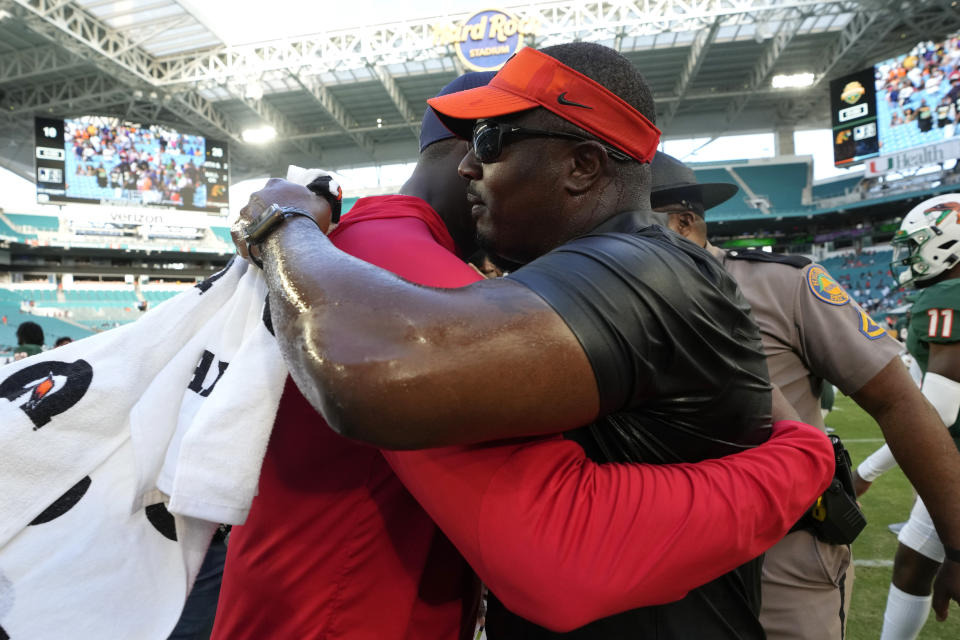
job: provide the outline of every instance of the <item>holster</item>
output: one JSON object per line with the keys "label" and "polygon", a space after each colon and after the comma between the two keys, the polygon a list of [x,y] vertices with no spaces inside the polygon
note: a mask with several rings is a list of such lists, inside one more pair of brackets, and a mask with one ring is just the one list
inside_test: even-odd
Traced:
{"label": "holster", "polygon": [[819,539],[830,544],[851,544],[865,527],[867,521],[857,502],[853,482],[851,458],[838,436],[830,435],[829,437],[833,445],[835,458],[835,473],[830,485],[790,531],[805,529],[810,531]]}

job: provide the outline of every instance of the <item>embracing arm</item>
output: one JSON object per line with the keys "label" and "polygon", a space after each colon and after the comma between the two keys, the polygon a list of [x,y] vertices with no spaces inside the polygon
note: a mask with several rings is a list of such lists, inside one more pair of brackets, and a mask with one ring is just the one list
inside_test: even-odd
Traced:
{"label": "embracing arm", "polygon": [[[937,412],[916,386],[900,359],[895,358],[851,397],[877,421],[890,450],[927,507],[945,544],[960,548],[960,510],[955,508],[960,498],[960,454]],[[949,346],[931,344],[931,354],[935,349]]]}
{"label": "embracing arm", "polygon": [[634,608],[675,601],[693,589],[758,556],[782,538],[830,482],[833,474],[833,449],[820,430],[796,422],[778,422],[770,439],[759,447],[720,459],[677,465],[598,464],[587,459],[580,445],[563,438],[410,452],[385,452],[385,456],[405,485],[450,538],[488,586],[511,611],[553,630],[567,631],[609,615]]}
{"label": "embracing arm", "polygon": [[[956,419],[958,390],[954,388],[937,393],[937,378],[946,379],[947,386],[960,380],[960,343],[939,344],[930,342],[930,355],[921,395],[900,360],[896,358],[852,397],[878,421],[891,451],[924,502],[935,524],[941,540],[945,546],[960,550],[960,513],[956,508],[960,483],[960,454],[943,423],[948,420],[952,424]],[[960,563],[947,560],[943,565],[935,581],[933,606],[939,620],[947,617],[950,599],[960,602]],[[938,398],[948,399],[947,403],[939,402]]]}
{"label": "embracing arm", "polygon": [[[444,290],[418,286],[334,248],[313,222],[301,216],[286,219],[260,248],[269,289],[273,324],[283,356],[299,389],[334,429],[346,436],[388,448],[419,448],[568,430],[591,422],[598,414],[599,395],[593,370],[579,342],[561,318],[531,290],[509,280],[486,281],[457,290]],[[304,208],[323,222],[330,218],[327,202],[302,188],[284,181],[271,181],[245,209],[248,220],[272,202]]]}

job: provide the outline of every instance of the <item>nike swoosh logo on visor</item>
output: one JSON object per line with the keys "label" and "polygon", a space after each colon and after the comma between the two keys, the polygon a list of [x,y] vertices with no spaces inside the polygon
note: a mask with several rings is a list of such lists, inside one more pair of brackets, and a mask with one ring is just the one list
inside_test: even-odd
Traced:
{"label": "nike swoosh logo on visor", "polygon": [[568,92],[562,92],[557,98],[557,102],[562,105],[573,106],[588,109],[592,109],[592,107],[569,100],[565,97]]}

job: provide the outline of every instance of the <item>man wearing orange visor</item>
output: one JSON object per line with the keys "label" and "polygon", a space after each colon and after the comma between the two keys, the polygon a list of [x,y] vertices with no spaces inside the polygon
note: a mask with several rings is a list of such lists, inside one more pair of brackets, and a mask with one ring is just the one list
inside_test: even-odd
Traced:
{"label": "man wearing orange visor", "polygon": [[[448,127],[473,143],[460,165],[480,240],[490,252],[526,265],[504,278],[449,291],[417,286],[339,252],[316,227],[326,230],[330,215],[324,200],[281,180],[257,193],[243,215],[258,228],[239,248],[256,253],[269,283],[273,326],[297,386],[335,431],[386,449],[417,449],[564,432],[598,462],[692,463],[740,452],[766,441],[771,432],[771,391],[758,332],[732,279],[708,253],[655,224],[665,221],[649,209],[649,164],[659,140],[650,90],[628,60],[604,46],[579,43],[519,52],[488,85],[429,101]],[[510,461],[511,477],[485,473],[480,490],[469,489],[470,449],[385,454],[404,484],[511,609],[529,615],[541,601],[528,586],[548,569],[585,568],[601,583],[608,576],[623,588],[592,611],[611,616],[575,630],[572,637],[761,638],[763,633],[756,619],[759,567],[756,560],[695,590],[676,603],[623,612],[633,606],[672,602],[687,592],[661,581],[658,593],[643,593],[643,578],[625,580],[617,559],[635,544],[669,576],[700,572],[706,580],[736,568],[745,558],[720,558],[704,573],[704,559],[688,557],[710,533],[691,538],[683,523],[685,506],[636,515],[664,535],[642,541],[614,535],[583,558],[584,538],[602,540],[604,526],[577,508],[569,512],[579,528],[542,530],[552,549],[570,549],[547,558],[537,548],[514,546],[508,535],[498,538],[500,549],[484,548],[473,518],[503,519],[495,493],[506,494],[512,483],[551,502],[553,485],[532,486],[522,464],[522,449]],[[487,620],[490,638],[550,637],[554,633],[493,604]],[[557,618],[538,616],[537,622],[553,629],[571,629],[562,609],[579,610],[578,603],[565,601],[562,585],[556,590]],[[299,209],[267,226],[260,216],[272,204]],[[465,455],[461,475],[442,462]],[[475,447],[474,462],[495,447]],[[716,481],[691,480],[705,491]],[[674,522],[672,532],[659,529],[664,519]],[[761,508],[779,510],[776,496]],[[469,497],[472,517],[457,496]],[[729,503],[733,513],[754,507]],[[536,524],[504,522],[502,529]]]}

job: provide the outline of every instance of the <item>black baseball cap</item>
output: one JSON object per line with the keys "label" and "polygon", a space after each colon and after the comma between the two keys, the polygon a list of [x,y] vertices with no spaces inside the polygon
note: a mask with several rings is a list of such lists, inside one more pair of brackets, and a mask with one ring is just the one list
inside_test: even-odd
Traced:
{"label": "black baseball cap", "polygon": [[[432,107],[427,106],[421,125],[420,140],[420,152],[435,142],[455,136],[438,118]],[[437,96],[441,96],[487,85],[496,74],[491,72],[468,72],[458,77],[441,89]]]}
{"label": "black baseball cap", "polygon": [[651,207],[656,208],[685,201],[701,204],[705,211],[728,200],[738,192],[738,186],[728,183],[698,183],[694,171],[677,159],[665,153],[657,151],[651,164],[652,170]]}

